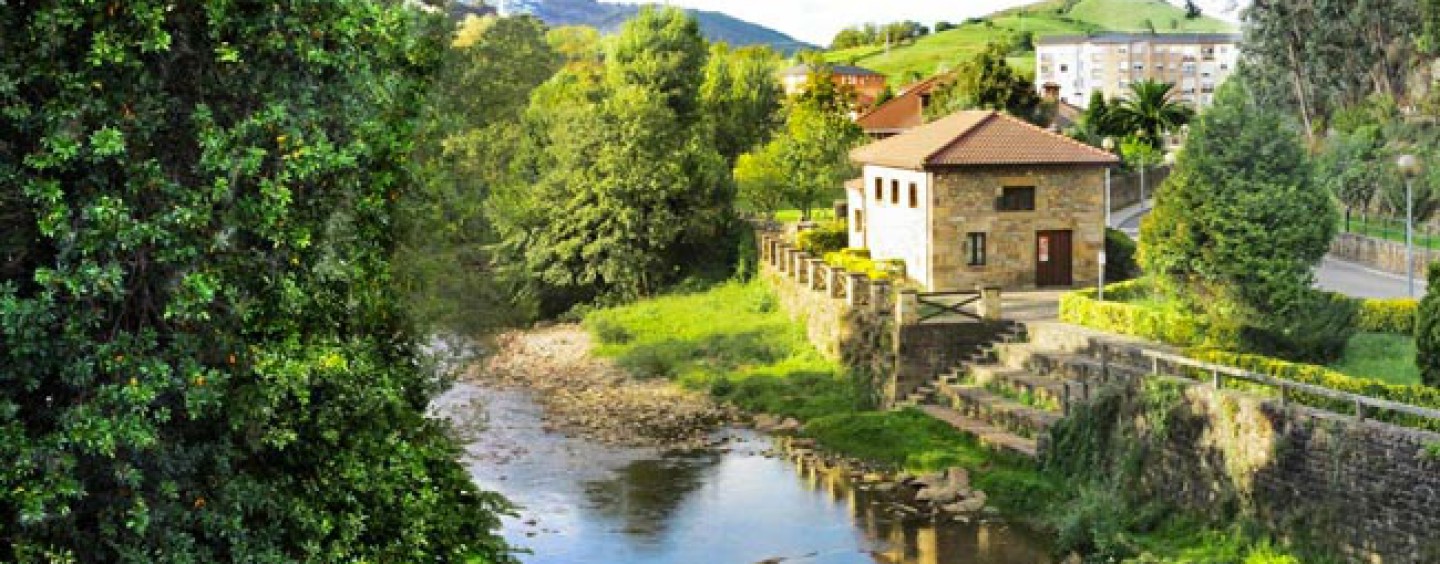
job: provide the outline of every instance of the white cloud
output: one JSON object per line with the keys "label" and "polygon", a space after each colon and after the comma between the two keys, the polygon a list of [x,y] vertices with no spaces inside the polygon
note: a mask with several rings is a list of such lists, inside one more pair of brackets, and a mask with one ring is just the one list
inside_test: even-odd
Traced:
{"label": "white cloud", "polygon": [[[982,16],[1004,9],[1032,3],[1036,0],[668,0],[655,0],[660,3],[720,12],[782,31],[804,41],[824,46],[844,27],[869,22],[879,23],[906,20],[913,20],[929,26],[940,20],[959,22],[967,18]],[[1206,7],[1230,4],[1236,0],[1201,0]],[[638,0],[602,0],[633,3]],[[1170,0],[1178,5],[1184,0]],[[1218,10],[1206,10],[1213,14]]]}

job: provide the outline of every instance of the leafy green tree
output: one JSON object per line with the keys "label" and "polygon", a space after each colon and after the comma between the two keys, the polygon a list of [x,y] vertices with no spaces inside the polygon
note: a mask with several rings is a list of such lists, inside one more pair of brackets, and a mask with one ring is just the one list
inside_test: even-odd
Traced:
{"label": "leafy green tree", "polygon": [[1314,267],[1325,254],[1336,229],[1334,206],[1329,195],[1313,183],[1308,156],[1295,127],[1275,111],[1255,105],[1238,80],[1222,88],[1213,107],[1196,124],[1169,180],[1159,189],[1155,210],[1141,227],[1141,256],[1145,271],[1159,279],[1170,294],[1195,308],[1241,324],[1264,326],[1304,313],[1302,305],[1309,304]]}
{"label": "leafy green tree", "polygon": [[784,144],[776,142],[771,142],[756,148],[753,152],[742,155],[738,160],[734,171],[734,175],[738,190],[738,202],[749,211],[758,213],[766,217],[770,217],[788,202],[787,184],[788,178],[782,167]]}
{"label": "leafy green tree", "polygon": [[556,315],[582,303],[627,301],[653,293],[687,273],[687,269],[724,259],[706,255],[733,230],[733,184],[724,158],[713,148],[709,126],[702,119],[701,89],[708,50],[695,22],[681,10],[645,8],[620,31],[603,68],[570,67],[533,92],[525,123],[527,140],[515,165],[516,181],[495,195],[487,208],[501,235],[500,263],[512,266],[505,274],[525,280],[520,298],[538,302],[540,316]]}
{"label": "leafy green tree", "polygon": [[1198,4],[1193,0],[1185,0],[1184,7],[1186,19],[1198,19],[1202,14],[1202,10]]}
{"label": "leafy green tree", "polygon": [[1424,384],[1433,387],[1440,387],[1440,263],[1430,263],[1427,272],[1428,287],[1416,313],[1415,336],[1417,351],[1416,361]]}
{"label": "leafy green tree", "polygon": [[1147,140],[1138,136],[1131,136],[1122,140],[1120,147],[1120,153],[1125,163],[1133,170],[1138,170],[1142,168],[1148,169],[1161,163],[1164,157],[1164,153],[1155,147]]}
{"label": "leafy green tree", "polygon": [[15,562],[403,562],[510,561],[496,530],[502,500],[475,488],[444,425],[424,417],[424,408],[445,383],[422,365],[415,336],[391,281],[395,208],[416,186],[409,160],[424,86],[438,64],[448,22],[396,2],[277,0],[263,4],[138,1],[0,4],[0,193],[38,245],[23,260],[25,272],[0,282],[0,450],[0,560]]}
{"label": "leafy green tree", "polygon": [[1316,161],[1316,182],[1330,191],[1344,207],[1347,227],[1354,209],[1364,211],[1374,199],[1378,188],[1393,177],[1382,164],[1382,155],[1380,151],[1382,140],[1379,127],[1370,125],[1350,133],[1337,132],[1326,144]]}
{"label": "leafy green tree", "polygon": [[1037,119],[1036,110],[1040,103],[1040,96],[1036,93],[1033,83],[1007,62],[1008,47],[993,42],[973,58],[962,63],[950,76],[937,86],[931,102],[925,110],[926,117],[932,119],[969,109],[986,109],[1004,111],[1021,118],[1033,121]]}
{"label": "leafy green tree", "polygon": [[1189,122],[1193,115],[1193,111],[1173,96],[1173,84],[1147,79],[1131,83],[1129,96],[1108,111],[1114,125],[1131,134],[1143,134],[1143,139],[1157,149],[1163,145],[1164,134],[1175,130]]}
{"label": "leafy green tree", "polygon": [[804,220],[809,220],[813,210],[857,173],[848,156],[850,151],[864,140],[863,130],[845,115],[828,108],[796,103],[792,106],[784,131],[769,143],[742,157],[735,174],[743,199],[755,211],[767,212],[781,200],[800,209]]}
{"label": "leafy green tree", "polygon": [[767,47],[749,47],[733,50],[723,44],[712,45],[700,96],[704,113],[713,131],[713,140],[717,150],[732,166],[741,154],[768,139],[779,125],[781,105],[784,94],[773,73],[780,55]]}
{"label": "leafy green tree", "polygon": [[397,278],[407,298],[409,312],[427,328],[469,334],[519,322],[534,316],[525,302],[513,300],[513,280],[501,275],[490,250],[499,237],[485,219],[485,203],[501,184],[509,183],[523,132],[521,119],[531,92],[560,69],[561,58],[549,45],[543,23],[529,16],[486,19],[483,29],[463,25],[457,35],[457,47],[447,50],[427,107],[416,153],[424,175],[423,189],[401,202],[397,223],[402,235],[395,256]]}

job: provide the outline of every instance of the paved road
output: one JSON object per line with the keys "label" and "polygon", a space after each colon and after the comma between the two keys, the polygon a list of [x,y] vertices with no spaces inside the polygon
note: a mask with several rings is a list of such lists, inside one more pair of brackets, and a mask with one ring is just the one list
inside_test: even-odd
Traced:
{"label": "paved road", "polygon": [[[1327,257],[1316,271],[1318,287],[1355,297],[1368,298],[1386,298],[1407,297],[1407,285],[1404,276],[1378,271],[1355,263]],[[1426,290],[1426,284],[1418,271],[1415,287],[1416,297],[1423,297]]]}
{"label": "paved road", "polygon": [[[1379,271],[1354,263],[1327,257],[1316,270],[1317,287],[1355,297],[1366,298],[1395,298],[1408,296],[1407,286],[1404,276]],[[1137,238],[1140,222],[1148,212],[1137,206],[1111,214],[1117,228]],[[1417,297],[1423,297],[1426,287],[1423,277],[1423,271],[1417,271],[1415,290]]]}

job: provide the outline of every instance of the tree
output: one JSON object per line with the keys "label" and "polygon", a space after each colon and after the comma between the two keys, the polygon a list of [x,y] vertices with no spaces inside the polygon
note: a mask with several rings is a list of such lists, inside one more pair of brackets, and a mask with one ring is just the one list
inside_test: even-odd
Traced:
{"label": "tree", "polygon": [[770,217],[788,201],[787,185],[788,179],[782,168],[783,152],[783,144],[771,142],[759,147],[753,152],[742,155],[738,160],[734,172],[735,180],[737,184],[739,201],[749,211],[758,213],[765,217]]}
{"label": "tree", "polygon": [[540,316],[553,316],[582,303],[627,301],[651,294],[705,263],[733,227],[731,211],[734,190],[725,160],[714,148],[700,95],[708,50],[693,19],[681,10],[645,8],[622,28],[602,69],[567,68],[533,93],[526,118],[526,153],[516,165],[517,180],[493,198],[489,213],[501,235],[500,255],[524,283],[521,297],[538,302]]}
{"label": "tree", "polygon": [[1347,228],[1353,211],[1357,209],[1363,211],[1374,199],[1378,187],[1394,176],[1388,174],[1379,151],[1382,142],[1378,126],[1368,126],[1349,133],[1337,132],[1317,158],[1315,179],[1319,185],[1328,189],[1344,207]]}
{"label": "tree", "polygon": [[111,562],[400,562],[511,561],[496,531],[503,500],[475,488],[444,425],[425,417],[424,409],[446,382],[423,365],[416,337],[391,281],[394,208],[416,185],[409,159],[424,91],[446,41],[447,22],[396,2],[275,0],[264,4],[133,1],[121,3],[0,3],[0,191],[37,242],[20,276],[0,282],[0,456],[0,561]]}
{"label": "tree", "polygon": [[1146,272],[1157,277],[1169,294],[1193,307],[1240,324],[1275,326],[1278,320],[1305,314],[1301,306],[1310,300],[1314,267],[1325,254],[1335,232],[1334,209],[1331,197],[1313,183],[1308,158],[1295,127],[1274,111],[1255,105],[1238,80],[1223,87],[1214,106],[1197,122],[1169,180],[1159,190],[1155,209],[1141,228],[1141,253]]}
{"label": "tree", "polygon": [[1194,0],[1185,0],[1184,6],[1186,19],[1198,19],[1202,14],[1202,10]]}
{"label": "tree", "polygon": [[998,43],[991,43],[980,53],[962,64],[936,87],[932,101],[925,109],[926,117],[932,119],[966,109],[985,109],[1005,111],[1023,119],[1035,120],[1040,99],[1032,83],[1007,62],[1008,48]]}
{"label": "tree", "polygon": [[1191,109],[1173,97],[1173,84],[1147,79],[1131,83],[1129,96],[1109,111],[1108,118],[1113,119],[1113,125],[1129,133],[1140,134],[1146,142],[1157,148],[1163,146],[1164,134],[1175,130],[1189,122],[1193,114]]}
{"label": "tree", "polygon": [[856,173],[854,166],[849,160],[849,152],[864,139],[863,131],[845,115],[798,104],[791,112],[781,144],[780,161],[787,177],[787,200],[802,211],[803,219],[810,220],[812,208],[822,204],[826,196],[834,192]]}
{"label": "tree", "polygon": [[784,93],[772,73],[780,54],[767,47],[747,47],[732,51],[724,44],[712,45],[700,94],[703,111],[713,131],[714,145],[731,167],[742,153],[768,139],[779,125],[781,105]]}
{"label": "tree", "polygon": [[1417,351],[1416,362],[1421,374],[1421,379],[1426,386],[1440,387],[1440,263],[1431,263],[1427,270],[1427,279],[1428,285],[1426,294],[1421,301],[1416,312],[1415,336]]}

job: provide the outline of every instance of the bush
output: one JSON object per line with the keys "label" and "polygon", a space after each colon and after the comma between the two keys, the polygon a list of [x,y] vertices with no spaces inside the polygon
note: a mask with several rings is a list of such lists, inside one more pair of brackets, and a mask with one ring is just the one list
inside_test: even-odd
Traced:
{"label": "bush", "polygon": [[1067,293],[1060,300],[1060,317],[1063,321],[1106,331],[1154,340],[1181,347],[1206,345],[1222,348],[1230,348],[1237,342],[1234,333],[1211,327],[1196,316],[1177,309],[1156,309],[1123,302],[1149,295],[1144,281],[1138,280],[1106,286],[1107,301],[1097,301],[1095,289],[1086,289]]}
{"label": "bush", "polygon": [[798,246],[800,250],[807,252],[814,256],[822,256],[827,253],[839,251],[847,247],[849,234],[847,223],[843,221],[831,221],[823,224],[813,229],[802,231],[797,236]]}
{"label": "bush", "polygon": [[1340,359],[1347,343],[1355,333],[1358,305],[1355,300],[1336,294],[1313,292],[1303,298],[1295,314],[1283,317],[1274,317],[1264,320],[1266,325],[1245,325],[1240,328],[1239,350],[1262,355],[1320,364],[1331,363]]}
{"label": "bush", "polygon": [[822,257],[828,265],[851,272],[862,273],[872,280],[890,280],[903,279],[906,271],[904,261],[899,259],[871,260],[868,249],[858,249],[848,248],[835,252],[827,253]]}
{"label": "bush", "polygon": [[[1419,385],[1398,385],[1367,378],[1357,378],[1317,365],[1292,362],[1264,356],[1201,348],[1187,351],[1187,355],[1198,360],[1220,364],[1297,382],[1315,385],[1339,391],[1428,408],[1440,409],[1440,389]],[[1386,412],[1371,412],[1366,417],[1402,425],[1440,431],[1440,421]],[[1293,392],[1288,397],[1296,402],[1341,413],[1353,413],[1353,403]]]}
{"label": "bush", "polygon": [[1420,372],[1422,381],[1429,386],[1440,386],[1440,263],[1433,263],[1428,267],[1427,278],[1429,284],[1427,292],[1420,304],[1415,317],[1415,335],[1417,350],[1416,362]]}
{"label": "bush", "polygon": [[1356,329],[1361,332],[1411,334],[1415,332],[1417,310],[1420,302],[1414,299],[1402,298],[1398,299],[1375,299],[1359,300],[1359,307],[1356,320]]}
{"label": "bush", "polygon": [[1136,278],[1141,273],[1136,259],[1137,251],[1137,243],[1123,232],[1115,229],[1107,229],[1105,241],[1106,262],[1105,269],[1105,274],[1107,282],[1123,282]]}

